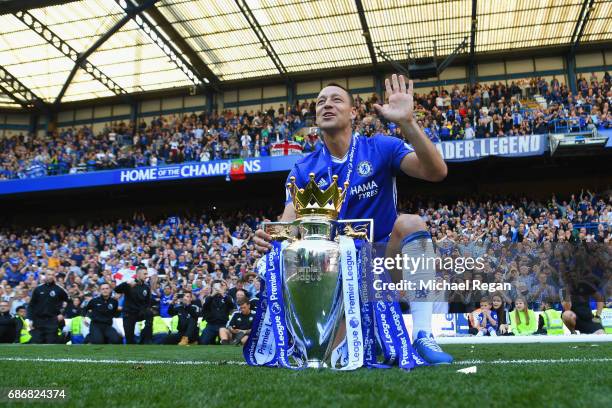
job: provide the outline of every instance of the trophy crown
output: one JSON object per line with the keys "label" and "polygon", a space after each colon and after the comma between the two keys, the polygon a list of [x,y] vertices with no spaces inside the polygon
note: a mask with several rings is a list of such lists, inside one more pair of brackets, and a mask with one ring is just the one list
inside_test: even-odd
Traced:
{"label": "trophy crown", "polygon": [[325,191],[321,190],[315,181],[315,173],[309,173],[309,181],[304,188],[298,188],[295,182],[295,177],[290,177],[290,183],[287,183],[287,187],[291,195],[298,219],[310,215],[316,215],[323,216],[329,219],[336,220],[338,216],[347,192],[348,182],[344,182],[344,188],[338,187],[337,183],[338,177],[337,175],[332,176],[332,183]]}

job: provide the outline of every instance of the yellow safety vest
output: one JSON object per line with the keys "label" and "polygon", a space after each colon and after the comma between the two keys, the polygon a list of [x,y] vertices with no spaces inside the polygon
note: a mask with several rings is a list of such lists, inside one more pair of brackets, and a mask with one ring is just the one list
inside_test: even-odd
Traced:
{"label": "yellow safety vest", "polygon": [[553,309],[548,309],[543,311],[542,315],[544,322],[544,326],[548,335],[562,335],[564,334],[562,317],[561,312]]}
{"label": "yellow safety vest", "polygon": [[81,330],[83,317],[81,316],[76,316],[71,319],[71,331],[72,335],[81,335]]}
{"label": "yellow safety vest", "polygon": [[152,329],[153,335],[160,334],[168,334],[169,329],[167,325],[163,319],[159,316],[154,316],[153,318]]}
{"label": "yellow safety vest", "polygon": [[176,315],[172,317],[171,322],[171,332],[178,332],[179,315]]}
{"label": "yellow safety vest", "polygon": [[26,343],[30,341],[32,337],[29,332],[29,325],[25,319],[20,316],[16,316],[21,320],[22,324],[22,328],[20,332],[20,336],[19,341],[20,344]]}
{"label": "yellow safety vest", "polygon": [[529,335],[533,334],[537,331],[538,323],[537,319],[533,310],[528,310],[529,320],[529,324],[526,323],[524,313],[520,312],[520,325],[516,318],[515,311],[509,312],[510,322],[510,326],[511,330],[514,335]]}
{"label": "yellow safety vest", "polygon": [[604,327],[605,333],[610,334],[612,334],[612,309],[608,308],[604,308],[602,312],[601,318],[603,327]]}

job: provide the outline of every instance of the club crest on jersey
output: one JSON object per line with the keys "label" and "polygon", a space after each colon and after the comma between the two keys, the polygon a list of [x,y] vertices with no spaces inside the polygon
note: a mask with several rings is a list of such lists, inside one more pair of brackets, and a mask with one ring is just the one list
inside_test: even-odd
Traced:
{"label": "club crest on jersey", "polygon": [[108,306],[107,306],[109,310],[112,310],[113,308],[113,304],[108,304]]}
{"label": "club crest on jersey", "polygon": [[51,290],[49,293],[49,294],[51,297],[55,297],[56,294],[54,290]]}
{"label": "club crest on jersey", "polygon": [[373,166],[372,165],[369,161],[365,160],[359,163],[357,167],[358,174],[363,177],[366,177],[372,175],[373,170]]}

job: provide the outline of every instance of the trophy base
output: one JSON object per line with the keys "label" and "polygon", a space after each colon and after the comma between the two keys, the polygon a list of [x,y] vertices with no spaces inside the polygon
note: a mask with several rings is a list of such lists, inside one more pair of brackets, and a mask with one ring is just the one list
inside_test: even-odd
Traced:
{"label": "trophy base", "polygon": [[324,362],[320,360],[307,360],[306,364],[307,368],[317,369],[321,369],[328,368],[330,367]]}

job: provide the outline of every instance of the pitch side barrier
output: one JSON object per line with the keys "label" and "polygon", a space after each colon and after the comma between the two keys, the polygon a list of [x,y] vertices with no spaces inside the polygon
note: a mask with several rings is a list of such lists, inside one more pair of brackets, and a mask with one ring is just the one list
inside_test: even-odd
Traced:
{"label": "pitch side barrier", "polygon": [[[468,313],[461,313],[457,314],[434,314],[432,320],[432,330],[437,339],[440,344],[478,344],[523,343],[561,343],[584,342],[612,342],[612,334],[596,335],[589,335],[583,334],[575,335],[571,335],[568,329],[564,326],[564,335],[549,336],[545,335],[515,336],[481,337],[472,336],[468,334]],[[113,319],[113,326],[121,336],[125,336],[121,317]],[[403,316],[408,332],[412,332],[412,316],[408,314]],[[89,333],[88,318],[84,318],[87,323],[83,323],[81,327],[81,333],[85,336]],[[65,319],[66,324],[64,330],[65,333],[69,333],[71,328],[71,319]],[[170,330],[171,318],[163,318]],[[140,334],[139,323],[136,326],[136,335]],[[535,312],[537,318],[541,312]],[[203,320],[199,317],[199,324]]]}

